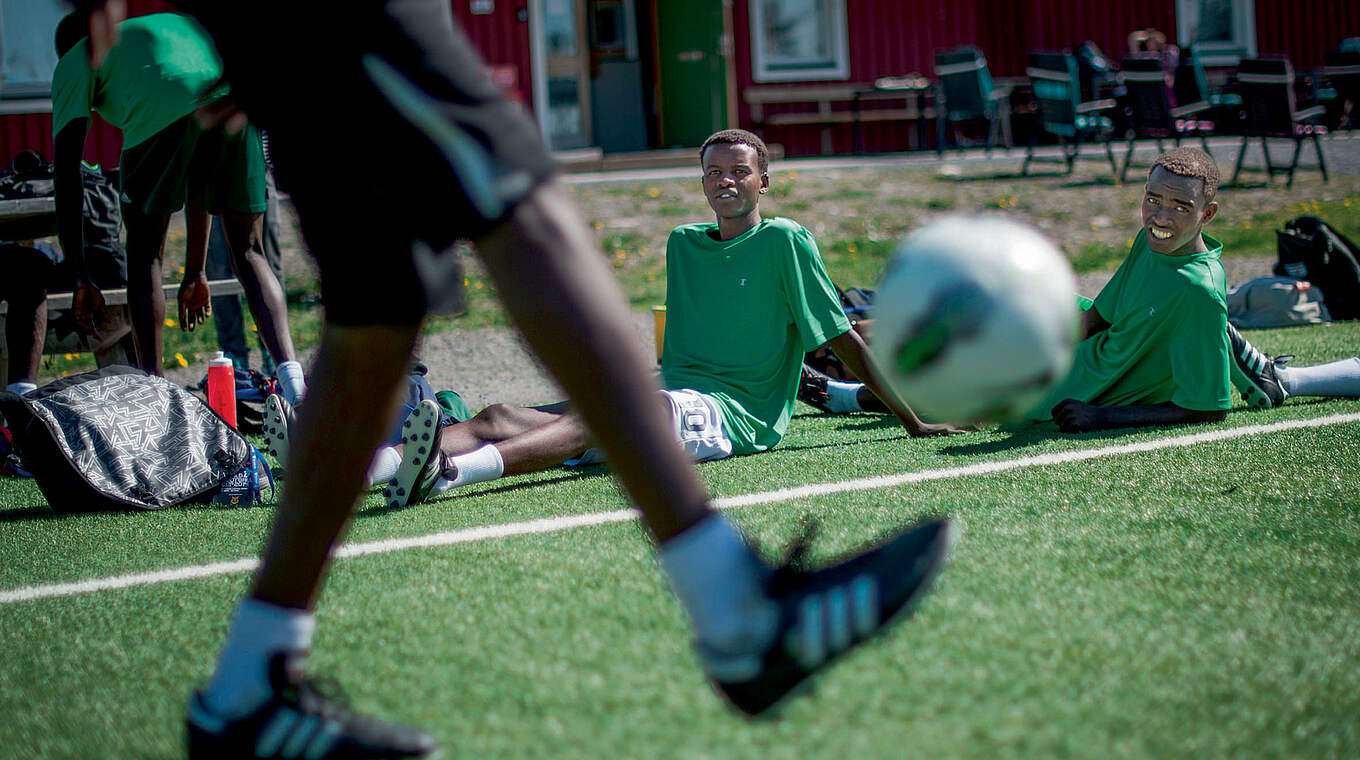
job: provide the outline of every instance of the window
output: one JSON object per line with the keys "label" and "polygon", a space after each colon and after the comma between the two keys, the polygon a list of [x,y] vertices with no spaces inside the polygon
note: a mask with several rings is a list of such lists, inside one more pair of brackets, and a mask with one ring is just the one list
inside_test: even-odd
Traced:
{"label": "window", "polygon": [[1256,55],[1256,40],[1254,10],[1254,0],[1177,0],[1177,37],[1182,48],[1192,48],[1204,64],[1212,66],[1236,65],[1241,57],[1250,57]]}
{"label": "window", "polygon": [[755,0],[750,4],[754,79],[759,82],[807,80],[842,80],[848,78],[849,70],[845,0]]}
{"label": "window", "polygon": [[57,23],[66,12],[61,0],[0,0],[0,97],[9,98],[23,97],[44,99],[50,95],[51,77],[57,61],[54,39]]}

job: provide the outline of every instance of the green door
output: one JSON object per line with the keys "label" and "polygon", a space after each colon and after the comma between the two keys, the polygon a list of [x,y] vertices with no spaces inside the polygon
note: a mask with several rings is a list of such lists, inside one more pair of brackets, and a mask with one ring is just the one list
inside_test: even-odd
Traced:
{"label": "green door", "polygon": [[660,92],[661,145],[665,147],[699,146],[711,133],[729,126],[728,101],[728,75],[730,42],[725,46],[724,0],[656,0]]}

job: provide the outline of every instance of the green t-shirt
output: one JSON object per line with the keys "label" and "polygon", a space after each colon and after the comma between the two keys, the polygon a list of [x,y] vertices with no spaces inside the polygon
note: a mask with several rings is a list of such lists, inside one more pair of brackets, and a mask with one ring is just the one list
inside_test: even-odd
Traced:
{"label": "green t-shirt", "polygon": [[1222,243],[1206,235],[1207,253],[1176,256],[1155,253],[1146,246],[1146,231],[1141,231],[1126,259],[1096,298],[1093,307],[1111,326],[1077,345],[1072,370],[1029,415],[1033,420],[1050,420],[1052,407],[1068,397],[1099,406],[1151,405],[1168,402],[1192,411],[1226,410],[1231,406],[1225,275],[1219,259]]}
{"label": "green t-shirt", "polygon": [[179,14],[163,13],[132,18],[120,24],[120,40],[97,70],[90,70],[88,39],[80,42],[59,59],[53,75],[52,90],[54,135],[73,120],[89,118],[92,111],[123,132],[123,149],[134,147],[200,106],[225,94],[225,90],[206,93],[222,74],[221,59],[207,34],[195,20]]}
{"label": "green t-shirt", "polygon": [[725,427],[738,455],[772,448],[782,437],[791,416],[804,354],[851,329],[812,235],[798,223],[784,218],[769,218],[733,240],[715,240],[716,223],[684,225],[673,230],[667,244],[667,314],[661,370],[666,388],[695,390],[712,397],[722,410]]}

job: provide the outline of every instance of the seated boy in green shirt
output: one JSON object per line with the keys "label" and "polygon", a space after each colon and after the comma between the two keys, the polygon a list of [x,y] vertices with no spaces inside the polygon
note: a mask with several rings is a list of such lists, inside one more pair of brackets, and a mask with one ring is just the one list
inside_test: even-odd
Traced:
{"label": "seated boy in green shirt", "polygon": [[[1214,198],[1219,176],[1212,158],[1202,151],[1186,148],[1160,155],[1149,175],[1142,203],[1143,229],[1138,233],[1128,257],[1094,302],[1083,298],[1085,340],[1078,346],[1072,370],[1028,415],[1033,420],[1054,420],[1065,433],[1120,427],[1182,424],[1221,420],[1230,404],[1228,382],[1239,390],[1249,405],[1261,408],[1279,406],[1288,396],[1360,396],[1360,357],[1305,367],[1285,367],[1283,361],[1257,350],[1227,322],[1223,271],[1218,259],[1222,244],[1201,232],[1218,211]],[[831,413],[878,411],[859,383],[837,380],[805,366],[799,392],[799,399]]]}
{"label": "seated boy in green shirt", "polygon": [[[716,222],[684,225],[673,230],[667,245],[667,321],[662,358],[663,398],[674,420],[678,441],[695,460],[703,461],[768,450],[782,438],[792,413],[803,357],[806,352],[827,344],[868,386],[914,436],[948,434],[950,426],[923,423],[896,395],[881,384],[863,339],[850,326],[811,234],[798,223],[784,218],[761,219],[758,205],[769,186],[767,149],[758,136],[742,130],[725,130],[712,135],[700,149],[705,196],[716,215]],[[437,404],[429,403],[411,412],[401,446],[379,450],[369,475],[370,483],[393,477],[385,495],[391,507],[402,507],[448,488],[563,464],[598,461],[583,423],[562,405],[532,408],[493,404],[470,420],[440,429]],[[438,445],[426,446],[421,438],[430,432]]]}
{"label": "seated boy in green shirt", "polygon": [[1231,405],[1230,350],[1227,333],[1226,282],[1219,256],[1223,245],[1201,231],[1219,210],[1215,195],[1219,181],[1217,165],[1207,153],[1193,148],[1178,148],[1157,157],[1149,174],[1141,206],[1142,226],[1128,256],[1084,314],[1084,340],[1077,346],[1071,371],[1028,415],[1033,420],[1053,419],[1064,432],[1082,432],[1109,428],[1221,421]]}

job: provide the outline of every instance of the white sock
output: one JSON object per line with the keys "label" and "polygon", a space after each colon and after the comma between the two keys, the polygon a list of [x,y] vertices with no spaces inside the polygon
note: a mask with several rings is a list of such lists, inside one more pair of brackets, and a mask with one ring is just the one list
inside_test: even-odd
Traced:
{"label": "white sock", "polygon": [[1352,357],[1324,364],[1304,367],[1294,366],[1276,367],[1276,372],[1290,396],[1360,397],[1360,358]]}
{"label": "white sock", "polygon": [[276,375],[279,381],[283,395],[290,405],[297,406],[306,393],[306,388],[302,366],[298,361],[294,360],[281,363],[276,366]]}
{"label": "white sock", "polygon": [[493,444],[486,444],[474,451],[452,457],[452,463],[457,471],[455,479],[441,478],[431,490],[436,493],[445,491],[455,487],[492,480],[501,477],[504,472],[504,464],[500,453]]}
{"label": "white sock", "polygon": [[23,381],[17,381],[7,385],[6,390],[9,392],[22,395],[34,390],[38,387],[35,383]]}
{"label": "white sock", "polygon": [[660,562],[676,595],[692,620],[698,639],[708,653],[736,658],[740,661],[717,663],[710,658],[706,663],[711,673],[716,666],[744,668],[749,675],[740,672],[712,673],[728,680],[744,680],[758,673],[760,655],[766,650],[775,632],[779,617],[778,607],[765,591],[764,582],[770,570],[746,542],[739,530],[721,515],[713,514],[662,544],[659,549]]}
{"label": "white sock", "polygon": [[281,652],[306,652],[310,647],[315,627],[314,617],[310,611],[279,606],[248,597],[239,604],[215,671],[202,695],[205,708],[222,717],[231,719],[246,715],[268,700],[272,694],[269,682],[269,665],[272,657]]}
{"label": "white sock", "polygon": [[827,384],[828,402],[828,409],[834,413],[846,413],[863,411],[858,400],[859,390],[864,387],[863,383],[855,382],[851,383],[833,380],[828,380]]}
{"label": "white sock", "polygon": [[390,446],[385,446],[378,449],[374,456],[367,473],[367,484],[370,488],[379,484],[385,484],[396,477],[401,461],[401,456],[395,448]]}

